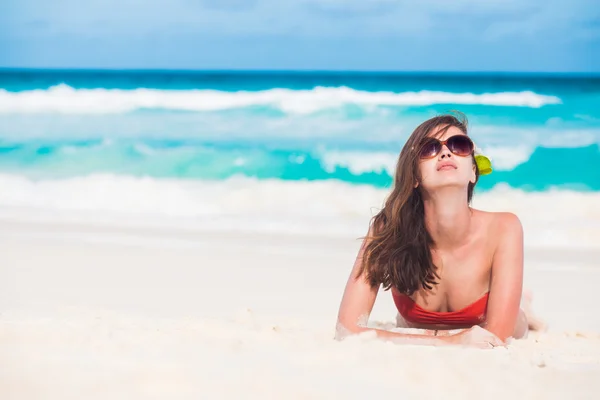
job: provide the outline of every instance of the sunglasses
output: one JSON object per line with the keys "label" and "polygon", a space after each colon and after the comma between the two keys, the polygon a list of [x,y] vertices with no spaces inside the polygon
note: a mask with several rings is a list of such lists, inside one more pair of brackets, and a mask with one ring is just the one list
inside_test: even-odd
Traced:
{"label": "sunglasses", "polygon": [[468,136],[464,135],[455,135],[443,141],[435,138],[426,138],[421,147],[419,155],[422,159],[432,158],[438,155],[441,151],[444,145],[454,154],[458,156],[465,157],[471,155],[474,150],[474,144]]}

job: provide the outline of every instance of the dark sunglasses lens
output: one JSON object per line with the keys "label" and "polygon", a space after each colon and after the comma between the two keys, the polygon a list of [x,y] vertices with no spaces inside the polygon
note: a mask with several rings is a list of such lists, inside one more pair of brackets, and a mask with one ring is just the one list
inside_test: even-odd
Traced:
{"label": "dark sunglasses lens", "polygon": [[426,142],[422,146],[421,150],[420,155],[421,158],[429,158],[433,157],[439,152],[441,147],[439,142],[436,140],[430,140]]}
{"label": "dark sunglasses lens", "polygon": [[458,135],[453,137],[449,139],[447,144],[450,151],[458,155],[463,156],[469,155],[473,150],[473,144],[471,140],[466,136],[462,135]]}

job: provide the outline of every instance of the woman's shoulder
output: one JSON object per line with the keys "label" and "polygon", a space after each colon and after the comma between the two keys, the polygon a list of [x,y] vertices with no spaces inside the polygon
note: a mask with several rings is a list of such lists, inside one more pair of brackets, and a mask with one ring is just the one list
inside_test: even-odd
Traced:
{"label": "woman's shoulder", "polygon": [[522,224],[518,216],[511,212],[495,212],[478,210],[474,210],[478,214],[478,218],[481,220],[487,234],[504,235],[522,234]]}
{"label": "woman's shoulder", "polygon": [[509,212],[499,212],[477,211],[477,217],[480,221],[478,233],[477,235],[486,248],[495,259],[498,255],[508,254],[523,248],[524,242],[523,228],[520,220],[516,214]]}

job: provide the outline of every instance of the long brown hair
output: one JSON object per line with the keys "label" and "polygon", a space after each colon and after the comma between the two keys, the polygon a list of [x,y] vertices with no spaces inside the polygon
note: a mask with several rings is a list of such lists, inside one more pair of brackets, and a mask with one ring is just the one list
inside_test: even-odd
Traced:
{"label": "long brown hair", "polygon": [[[358,277],[364,274],[371,287],[382,285],[385,290],[394,287],[403,294],[411,295],[421,288],[431,289],[439,277],[436,272],[436,267],[433,262],[430,248],[434,244],[432,238],[425,225],[424,206],[420,185],[415,188],[415,183],[421,180],[418,166],[419,158],[419,151],[424,139],[435,127],[441,127],[435,136],[442,135],[449,127],[456,127],[467,135],[467,119],[460,112],[458,117],[448,114],[434,117],[420,124],[413,132],[400,152],[396,168],[393,187],[380,212],[371,219],[371,229],[358,272]],[[468,191],[468,203],[471,201],[475,184],[469,182]],[[476,171],[476,183],[479,177],[479,171],[473,158]]]}

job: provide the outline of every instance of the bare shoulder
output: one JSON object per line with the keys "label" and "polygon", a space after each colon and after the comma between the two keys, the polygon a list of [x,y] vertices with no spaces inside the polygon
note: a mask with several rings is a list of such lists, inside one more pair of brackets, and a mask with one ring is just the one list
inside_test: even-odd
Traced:
{"label": "bare shoulder", "polygon": [[485,229],[487,235],[492,235],[497,238],[500,239],[507,236],[511,237],[518,236],[522,236],[523,232],[522,224],[519,218],[516,214],[509,212],[492,212],[477,210],[473,210],[477,212],[478,216],[482,223],[482,225]]}
{"label": "bare shoulder", "polygon": [[496,267],[496,269],[521,271],[523,263],[524,239],[522,223],[516,214],[509,212],[492,212],[478,211],[480,220],[483,227],[482,234],[487,245],[491,252],[493,263]]}
{"label": "bare shoulder", "polygon": [[523,230],[522,224],[519,218],[516,214],[509,212],[496,212],[496,221],[498,233],[504,235],[521,235]]}
{"label": "bare shoulder", "polygon": [[489,216],[489,217],[497,228],[503,230],[509,230],[509,231],[521,228],[521,222],[519,218],[516,214],[509,212],[486,212]]}

